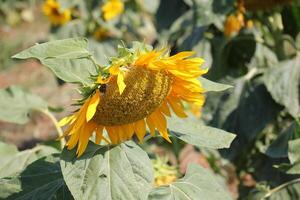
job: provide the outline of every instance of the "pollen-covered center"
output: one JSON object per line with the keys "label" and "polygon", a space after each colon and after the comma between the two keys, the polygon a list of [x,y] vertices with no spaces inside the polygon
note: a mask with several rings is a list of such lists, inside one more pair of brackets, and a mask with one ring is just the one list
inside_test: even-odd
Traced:
{"label": "pollen-covered center", "polygon": [[106,126],[110,126],[126,124],[135,122],[144,118],[150,114],[158,107],[159,107],[166,98],[169,92],[171,83],[171,78],[165,72],[159,71],[153,71],[137,67],[135,67],[130,69],[126,72],[124,81],[126,85],[126,87],[122,94],[120,95],[116,79],[112,79],[106,86],[106,91],[101,94],[101,99],[99,104],[97,108],[97,111],[93,119],[96,123]]}

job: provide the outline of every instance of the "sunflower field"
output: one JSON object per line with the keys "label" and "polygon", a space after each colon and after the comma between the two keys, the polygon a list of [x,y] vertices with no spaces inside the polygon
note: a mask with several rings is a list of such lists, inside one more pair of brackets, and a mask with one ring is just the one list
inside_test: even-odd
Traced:
{"label": "sunflower field", "polygon": [[0,199],[19,200],[222,200],[300,200],[300,0],[0,0]]}

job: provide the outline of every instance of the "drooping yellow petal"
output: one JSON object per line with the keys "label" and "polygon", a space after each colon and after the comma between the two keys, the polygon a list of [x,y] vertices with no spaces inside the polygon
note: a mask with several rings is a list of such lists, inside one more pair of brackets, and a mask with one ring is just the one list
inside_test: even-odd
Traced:
{"label": "drooping yellow petal", "polygon": [[169,108],[166,102],[167,101],[163,102],[159,109],[161,109],[159,110],[165,114],[165,115],[170,117],[171,115],[170,109]]}
{"label": "drooping yellow petal", "polygon": [[68,124],[73,120],[75,119],[75,115],[72,115],[65,117],[59,121],[58,125],[61,127],[62,127]]}
{"label": "drooping yellow petal", "polygon": [[168,102],[172,109],[178,117],[185,118],[188,116],[185,114],[183,106],[180,101],[177,100],[173,98],[168,98]]}
{"label": "drooping yellow petal", "polygon": [[124,78],[125,74],[121,69],[118,74],[117,81],[118,86],[119,90],[119,93],[122,94],[125,89],[126,85],[124,81]]}
{"label": "drooping yellow petal", "polygon": [[143,119],[141,120],[140,120],[136,122],[135,123],[135,132],[140,142],[142,142],[144,137],[146,133],[146,125],[144,119]]}
{"label": "drooping yellow petal", "polygon": [[81,134],[79,136],[79,140],[77,150],[77,157],[80,157],[84,152],[86,148],[90,138],[94,130],[96,129],[97,125],[96,123],[90,122],[84,126],[82,127]]}
{"label": "drooping yellow petal", "polygon": [[106,129],[112,144],[118,144],[118,135],[117,135],[118,133],[115,127],[111,126],[104,127],[106,128]]}
{"label": "drooping yellow petal", "polygon": [[103,138],[104,140],[103,133],[104,126],[98,126],[96,130],[96,137],[95,142],[96,144],[100,144],[100,143],[102,140]]}
{"label": "drooping yellow petal", "polygon": [[155,135],[155,127],[156,129],[155,124],[152,118],[151,119],[151,115],[147,117],[146,120],[148,127],[150,131],[151,136],[154,137]]}
{"label": "drooping yellow petal", "polygon": [[99,104],[100,100],[100,95],[99,90],[96,90],[96,93],[92,96],[90,101],[89,102],[89,103],[86,114],[86,121],[89,122],[93,117],[96,112],[98,104]]}
{"label": "drooping yellow petal", "polygon": [[67,143],[67,147],[69,151],[70,150],[73,149],[77,144],[79,140],[79,135],[81,135],[77,132],[76,132],[72,134]]}
{"label": "drooping yellow petal", "polygon": [[171,143],[167,129],[167,123],[166,118],[158,111],[156,111],[150,116],[153,120],[155,125],[159,132],[162,136],[165,139],[169,142]]}
{"label": "drooping yellow petal", "polygon": [[125,140],[127,140],[131,138],[133,136],[134,132],[134,128],[133,124],[127,124],[126,126],[125,124],[124,131],[126,138]]}

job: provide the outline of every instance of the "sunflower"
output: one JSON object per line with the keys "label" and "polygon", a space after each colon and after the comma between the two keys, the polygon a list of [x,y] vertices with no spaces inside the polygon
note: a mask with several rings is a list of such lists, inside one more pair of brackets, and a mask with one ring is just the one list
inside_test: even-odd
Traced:
{"label": "sunflower", "polygon": [[124,9],[124,2],[123,4],[122,0],[108,0],[101,8],[101,9],[103,13],[103,17],[106,21],[110,20],[114,18],[122,13],[123,13]]}
{"label": "sunflower", "polygon": [[145,135],[147,126],[152,136],[154,136],[156,131],[165,139],[169,142],[171,141],[168,134],[166,117],[171,117],[171,109],[178,116],[182,118],[188,117],[184,110],[183,102],[200,110],[204,103],[204,90],[197,78],[208,71],[200,68],[204,60],[197,57],[190,58],[195,52],[188,51],[179,53],[170,57],[165,48],[163,49],[154,50],[149,46],[135,43],[134,47],[131,50],[124,47],[119,47],[119,56],[111,59],[111,63],[106,67],[101,69],[101,73],[94,78],[95,84],[87,91],[83,92],[87,95],[79,103],[82,107],[71,115],[61,120],[59,125],[63,126],[68,125],[64,135],[69,137],[67,144],[68,149],[73,149],[77,144],[77,155],[80,156],[85,150],[90,137],[95,133],[95,142],[98,144],[103,140],[109,144],[118,144],[131,138],[136,135],[141,143]]}
{"label": "sunflower", "polygon": [[230,37],[235,34],[239,33],[239,32],[245,25],[244,19],[244,15],[242,13],[238,13],[236,14],[232,14],[227,17],[225,22],[224,29],[224,34],[226,37]]}
{"label": "sunflower", "polygon": [[225,21],[224,26],[224,34],[226,37],[230,37],[238,33],[239,33],[242,28],[252,28],[253,26],[253,22],[254,21],[245,19],[245,15],[246,11],[245,7],[244,2],[243,0],[237,2],[236,9],[235,13],[228,15]]}
{"label": "sunflower", "polygon": [[62,11],[60,9],[60,4],[55,0],[46,0],[43,6],[43,11],[45,15],[49,18],[50,22],[54,25],[62,25],[66,23],[71,20],[71,11],[70,9],[66,9]]}

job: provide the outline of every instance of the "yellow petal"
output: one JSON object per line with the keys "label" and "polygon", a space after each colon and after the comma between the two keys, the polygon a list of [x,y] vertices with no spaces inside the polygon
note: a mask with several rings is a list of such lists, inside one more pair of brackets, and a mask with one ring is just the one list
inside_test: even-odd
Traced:
{"label": "yellow petal", "polygon": [[103,132],[104,126],[98,126],[96,130],[96,137],[95,142],[96,144],[100,144],[101,140],[104,139],[103,136]]}
{"label": "yellow petal", "polygon": [[122,94],[126,86],[125,82],[124,81],[124,76],[125,74],[121,69],[118,74],[117,81],[118,86],[119,90],[119,93]]}
{"label": "yellow petal", "polygon": [[165,115],[170,117],[171,115],[170,110],[166,102],[163,102],[159,109],[161,109],[159,110],[165,114]]}
{"label": "yellow petal", "polygon": [[73,115],[65,117],[59,121],[58,125],[61,127],[62,127],[70,123],[75,117],[76,116]]}
{"label": "yellow petal", "polygon": [[80,109],[76,114],[77,116],[78,114],[78,116],[75,122],[74,121],[74,125],[73,130],[76,131],[80,129],[83,125],[87,123],[86,120],[86,113],[90,100],[89,98],[88,100],[86,100],[82,107]]}
{"label": "yellow petal", "polygon": [[152,117],[151,119],[151,115],[147,117],[146,120],[148,127],[150,131],[151,136],[155,136],[155,122],[154,124]]}
{"label": "yellow petal", "polygon": [[69,150],[73,149],[77,144],[79,139],[79,133],[77,132],[75,133],[73,133],[69,139],[66,145]]}
{"label": "yellow petal", "polygon": [[96,112],[97,108],[98,105],[100,101],[100,97],[99,90],[96,90],[96,93],[92,96],[90,101],[89,102],[89,103],[86,114],[86,119],[88,123],[93,117]]}
{"label": "yellow petal", "polygon": [[167,141],[171,143],[167,129],[167,123],[166,119],[159,111],[155,111],[151,116],[152,117],[156,127],[161,135],[162,135],[163,138],[167,140]]}
{"label": "yellow petal", "polygon": [[110,126],[112,127],[105,127],[106,129],[112,144],[118,144],[118,132],[114,126]]}
{"label": "yellow petal", "polygon": [[111,76],[107,78],[106,78],[102,76],[98,76],[96,83],[103,84],[105,84],[109,82],[112,77],[113,76]]}
{"label": "yellow petal", "polygon": [[176,100],[172,98],[170,98],[169,97],[168,102],[170,105],[172,109],[178,117],[184,118],[188,117],[187,116],[184,111],[184,109],[180,101],[181,100]]}
{"label": "yellow petal", "polygon": [[120,70],[120,64],[116,64],[112,66],[109,68],[109,73],[113,75],[118,75]]}
{"label": "yellow petal", "polygon": [[134,133],[134,126],[132,124],[128,124],[124,126],[123,127],[123,134],[125,135],[124,140],[128,140],[133,137],[132,136]]}
{"label": "yellow petal", "polygon": [[90,122],[81,128],[79,136],[79,140],[77,150],[77,157],[80,157],[84,152],[86,148],[90,138],[94,130],[96,129],[97,125],[98,124],[92,123]]}
{"label": "yellow petal", "polygon": [[175,55],[170,57],[170,59],[183,59],[191,56],[195,54],[195,52],[193,51],[183,51],[185,52],[181,52],[176,54]]}
{"label": "yellow petal", "polygon": [[143,142],[143,139],[146,133],[146,125],[144,119],[143,119],[141,120],[140,120],[136,122],[135,123],[135,132],[140,142]]}

